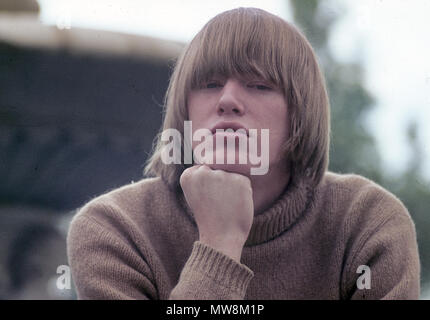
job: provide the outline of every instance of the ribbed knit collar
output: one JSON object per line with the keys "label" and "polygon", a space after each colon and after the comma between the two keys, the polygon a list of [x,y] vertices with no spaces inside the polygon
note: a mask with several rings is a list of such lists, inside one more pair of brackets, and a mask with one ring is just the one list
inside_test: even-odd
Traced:
{"label": "ribbed knit collar", "polygon": [[[247,240],[244,246],[251,246],[263,243],[273,239],[289,228],[306,209],[310,204],[313,192],[306,179],[303,179],[297,182],[293,181],[292,180],[281,196],[276,200],[272,206],[262,213],[254,217],[253,223]],[[181,192],[180,201],[181,205],[194,221],[194,216],[185,199]]]}
{"label": "ribbed knit collar", "polygon": [[306,209],[310,202],[312,197],[312,190],[306,180],[304,179],[296,183],[292,180],[284,192],[272,206],[262,213],[254,217],[253,223],[247,240],[244,246],[250,246],[255,245],[269,241],[273,239],[289,228]]}

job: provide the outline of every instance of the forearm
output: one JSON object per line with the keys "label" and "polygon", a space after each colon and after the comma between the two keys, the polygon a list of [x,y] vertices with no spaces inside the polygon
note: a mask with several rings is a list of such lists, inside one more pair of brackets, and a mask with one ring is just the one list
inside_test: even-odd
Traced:
{"label": "forearm", "polygon": [[171,293],[169,299],[174,300],[178,299],[215,300],[235,300],[244,299],[249,284],[254,275],[252,271],[247,267],[231,257],[197,240],[194,244],[192,252],[182,271],[178,283]]}

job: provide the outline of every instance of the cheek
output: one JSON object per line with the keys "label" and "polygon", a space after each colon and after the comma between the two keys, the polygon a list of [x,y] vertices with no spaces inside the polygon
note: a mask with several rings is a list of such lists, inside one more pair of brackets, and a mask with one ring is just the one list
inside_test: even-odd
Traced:
{"label": "cheek", "polygon": [[269,128],[270,153],[272,157],[278,154],[282,149],[289,136],[288,121],[288,116],[285,104],[280,104],[272,107],[268,115],[266,122],[267,128]]}
{"label": "cheek", "polygon": [[288,137],[288,130],[289,132],[288,125],[288,111],[286,103],[283,97],[282,98],[281,97],[276,105],[275,106],[273,114],[272,112],[273,117],[272,122],[273,120],[273,126],[279,134],[280,135],[285,139]]}
{"label": "cheek", "polygon": [[267,105],[264,111],[264,114],[261,114],[261,118],[264,119],[262,123],[263,126],[270,129],[270,135],[272,135],[278,139],[283,139],[287,138],[289,129],[288,128],[288,117],[287,110],[285,105],[281,103],[273,105]]}
{"label": "cheek", "polygon": [[195,105],[194,102],[189,102],[187,108],[188,115],[188,119],[192,121],[198,117],[198,110]]}
{"label": "cheek", "polygon": [[194,126],[194,122],[197,126],[198,125],[205,119],[207,119],[207,113],[208,111],[207,100],[205,104],[205,100],[198,97],[194,97],[190,99],[189,98],[187,108],[188,114],[188,118],[193,122],[193,126]]}
{"label": "cheek", "polygon": [[198,95],[195,95],[197,94],[191,92],[191,93],[188,94],[187,99],[187,108],[188,116],[189,120],[191,120],[197,116],[198,109],[197,107],[199,104],[199,100]]}

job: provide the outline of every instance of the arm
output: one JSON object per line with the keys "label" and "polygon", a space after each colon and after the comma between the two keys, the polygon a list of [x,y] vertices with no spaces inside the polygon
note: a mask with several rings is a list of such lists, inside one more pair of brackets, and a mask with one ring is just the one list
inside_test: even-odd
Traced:
{"label": "arm", "polygon": [[[160,299],[154,273],[150,266],[154,267],[150,250],[142,253],[117,233],[95,219],[91,213],[102,213],[113,208],[96,204],[85,207],[72,221],[68,235],[68,255],[74,281],[79,299]],[[183,269],[178,283],[171,293],[169,299],[242,299],[253,274],[247,267],[221,252],[198,241],[194,245],[191,255]]]}
{"label": "arm", "polygon": [[101,225],[95,220],[79,214],[72,222],[69,231],[67,241],[68,257],[77,293],[79,299],[157,299],[157,291],[152,273],[146,261],[121,238],[113,232]]}
{"label": "arm", "polygon": [[248,285],[253,276],[253,272],[244,265],[239,263],[227,255],[197,240],[193,245],[193,250],[181,273],[180,279],[178,283],[171,293],[169,299],[175,300],[179,299],[212,300],[239,300],[244,299]]}
{"label": "arm", "polygon": [[[347,276],[345,285],[349,292],[346,298],[355,299],[418,299],[420,292],[420,265],[416,237],[415,228],[412,221],[406,212],[397,212],[386,220],[378,225],[363,238],[358,249],[352,259],[350,264],[347,265]],[[360,275],[356,269],[361,265],[365,265],[369,267],[370,271],[370,289],[357,289],[357,280]]]}
{"label": "arm", "polygon": [[[193,212],[199,233],[199,240],[194,245],[193,251],[182,272],[179,283],[174,289],[171,296],[174,299],[243,299],[248,285],[254,273],[240,262],[241,254],[252,224],[254,211],[253,207],[252,190],[249,178],[241,175],[220,170],[213,170],[204,165],[197,165],[185,170],[181,176],[180,182],[187,202]],[[205,293],[201,295],[200,288],[207,288]]]}

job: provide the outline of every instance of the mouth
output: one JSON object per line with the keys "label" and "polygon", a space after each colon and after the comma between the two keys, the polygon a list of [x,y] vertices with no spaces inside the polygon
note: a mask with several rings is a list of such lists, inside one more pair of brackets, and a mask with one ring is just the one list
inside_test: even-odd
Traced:
{"label": "mouth", "polygon": [[233,130],[235,135],[236,134],[244,134],[248,137],[249,137],[249,133],[247,128],[246,128],[242,125],[236,122],[224,122],[224,121],[216,124],[211,130],[212,134],[214,135],[218,133],[220,133],[221,132],[216,130],[224,130],[224,132],[229,129]]}

